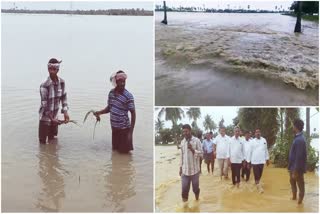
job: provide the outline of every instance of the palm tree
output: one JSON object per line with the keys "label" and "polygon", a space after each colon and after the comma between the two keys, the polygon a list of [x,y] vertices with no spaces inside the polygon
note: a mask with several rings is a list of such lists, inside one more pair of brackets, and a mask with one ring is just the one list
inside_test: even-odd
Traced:
{"label": "palm tree", "polygon": [[194,122],[197,127],[197,118],[198,120],[201,116],[201,113],[200,108],[189,108],[186,113],[190,120],[193,120],[193,124]]}
{"label": "palm tree", "polygon": [[160,22],[167,25],[167,12],[166,1],[163,1],[164,15],[164,19]]}
{"label": "palm tree", "polygon": [[208,130],[213,131],[215,128],[216,130],[216,125],[212,119],[210,115],[207,114],[205,117],[205,119],[203,123],[203,125],[206,131]]}
{"label": "palm tree", "polygon": [[161,108],[159,113],[158,114],[158,118],[161,118],[164,114],[165,116],[165,120],[167,121],[171,121],[173,125],[178,123],[176,122],[180,120],[184,117],[184,110],[183,112],[182,108],[168,108],[162,107],[164,108]]}
{"label": "palm tree", "polygon": [[159,118],[158,117],[155,123],[155,127],[157,132],[161,131],[164,127],[164,121],[163,121]]}

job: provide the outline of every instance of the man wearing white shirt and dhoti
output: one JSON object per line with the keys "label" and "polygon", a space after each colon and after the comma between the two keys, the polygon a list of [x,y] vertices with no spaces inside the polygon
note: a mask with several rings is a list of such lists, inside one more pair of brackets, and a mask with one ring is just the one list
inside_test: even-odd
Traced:
{"label": "man wearing white shirt and dhoti", "polygon": [[249,181],[250,177],[251,165],[249,157],[250,158],[251,147],[252,143],[252,139],[250,135],[250,131],[245,131],[245,137],[243,141],[244,149],[244,162],[242,168],[242,178],[245,179],[246,182]]}
{"label": "man wearing white shirt and dhoti", "polygon": [[220,171],[220,177],[222,181],[222,176],[224,176],[226,180],[228,177],[228,156],[230,141],[230,137],[225,134],[225,127],[220,127],[220,135],[219,135],[214,139],[216,158],[217,158]]}
{"label": "man wearing white shirt and dhoti", "polygon": [[202,156],[202,147],[201,143],[199,139],[191,135],[191,126],[187,124],[182,126],[184,138],[181,143],[181,151],[180,168],[179,175],[181,176],[182,188],[182,198],[183,202],[187,202],[190,188],[190,184],[192,183],[192,188],[195,195],[196,200],[200,199],[199,198],[200,190],[199,185],[200,163],[200,159]]}
{"label": "man wearing white shirt and dhoti", "polygon": [[264,190],[260,184],[260,180],[262,176],[264,165],[265,164],[269,165],[269,154],[267,146],[267,142],[265,138],[261,137],[261,132],[259,128],[257,128],[255,132],[255,139],[252,140],[252,144],[250,158],[251,164],[252,164],[255,181],[255,183],[257,186],[259,193],[263,193]]}
{"label": "man wearing white shirt and dhoti", "polygon": [[232,176],[232,180],[234,187],[236,184],[238,188],[240,184],[240,172],[244,158],[244,151],[243,140],[240,136],[240,131],[239,127],[235,127],[234,130],[234,135],[230,140],[230,145],[228,155],[231,165]]}

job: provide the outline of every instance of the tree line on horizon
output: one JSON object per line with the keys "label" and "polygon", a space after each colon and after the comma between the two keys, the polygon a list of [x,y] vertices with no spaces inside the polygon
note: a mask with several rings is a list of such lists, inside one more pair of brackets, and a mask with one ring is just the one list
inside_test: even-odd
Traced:
{"label": "tree line on horizon", "polygon": [[67,14],[74,15],[72,14],[79,15],[121,15],[142,16],[153,16],[153,11],[141,9],[137,8],[138,9],[131,8],[133,9],[118,9],[98,10],[54,10],[56,9],[50,10],[39,10],[21,9],[13,8],[11,9],[1,9],[2,14],[3,13],[24,13],[31,14],[29,13],[36,14]]}
{"label": "tree line on horizon", "polygon": [[[256,128],[260,128],[263,137],[265,137],[268,143],[268,147],[271,151],[272,161],[277,167],[286,167],[288,163],[288,157],[290,148],[294,138],[293,129],[293,121],[298,118],[300,118],[300,108],[240,108],[237,113],[237,116],[233,119],[233,123],[225,126],[223,116],[217,125],[210,114],[204,115],[203,125],[204,129],[200,129],[198,125],[198,120],[201,116],[201,112],[200,108],[189,108],[185,109],[181,108],[160,108],[159,111],[158,116],[155,122],[155,144],[166,144],[173,143],[177,145],[183,140],[182,129],[183,124],[180,121],[186,116],[189,118],[192,129],[192,134],[198,138],[202,138],[203,134],[211,131],[214,132],[214,136],[217,136],[220,127],[226,127],[226,135],[233,136],[233,131],[236,126],[245,131],[250,131],[254,132]],[[310,144],[312,138],[319,138],[318,130],[313,130],[314,134],[311,134],[310,125],[310,118],[315,115],[310,115],[310,108],[306,108],[305,129],[305,135],[307,140],[308,156],[308,170],[314,170],[319,162],[318,153]],[[172,127],[166,129],[163,118],[167,121],[171,121]],[[317,108],[317,113],[319,112],[319,108]]]}

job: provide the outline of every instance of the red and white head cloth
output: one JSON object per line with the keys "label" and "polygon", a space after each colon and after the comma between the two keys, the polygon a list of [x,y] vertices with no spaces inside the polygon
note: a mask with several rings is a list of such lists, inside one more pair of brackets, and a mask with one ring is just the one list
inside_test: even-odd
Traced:
{"label": "red and white head cloth", "polygon": [[60,63],[63,61],[60,61],[56,63],[48,63],[48,68],[54,68],[58,70],[59,70],[60,66]]}
{"label": "red and white head cloth", "polygon": [[110,81],[115,88],[117,86],[116,81],[121,79],[125,80],[127,79],[127,75],[123,72],[124,73],[113,73],[110,78]]}

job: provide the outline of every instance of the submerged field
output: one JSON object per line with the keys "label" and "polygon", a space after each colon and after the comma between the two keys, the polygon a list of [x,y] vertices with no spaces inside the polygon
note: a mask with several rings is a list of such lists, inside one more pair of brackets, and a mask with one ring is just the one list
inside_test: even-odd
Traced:
{"label": "submerged field", "polygon": [[[156,104],[163,105],[180,104],[170,98],[166,100],[164,95],[171,89],[173,96],[184,96],[177,91],[182,89],[186,95],[190,93],[193,99],[180,99],[181,104],[192,105],[201,105],[201,97],[206,97],[206,104],[212,104],[223,105],[227,104],[234,105],[243,104],[235,97],[244,96],[266,96],[266,100],[256,102],[254,97],[247,105],[261,104],[268,105],[268,91],[272,94],[269,104],[274,105],[316,104],[318,99],[319,62],[318,57],[319,48],[318,43],[318,24],[314,22],[303,21],[303,34],[293,34],[295,18],[278,14],[212,14],[190,13],[168,13],[169,26],[160,24],[163,13],[156,13]],[[245,90],[248,86],[249,92],[238,95],[236,91]],[[224,88],[219,85],[222,80],[230,88]],[[193,83],[181,83],[187,78],[191,79]],[[225,96],[224,100],[219,93],[221,88]],[[211,96],[204,95],[207,91],[211,91]],[[254,86],[255,82],[259,82],[258,86]],[[207,85],[204,88],[198,85]],[[238,87],[234,86],[239,83]]]}

